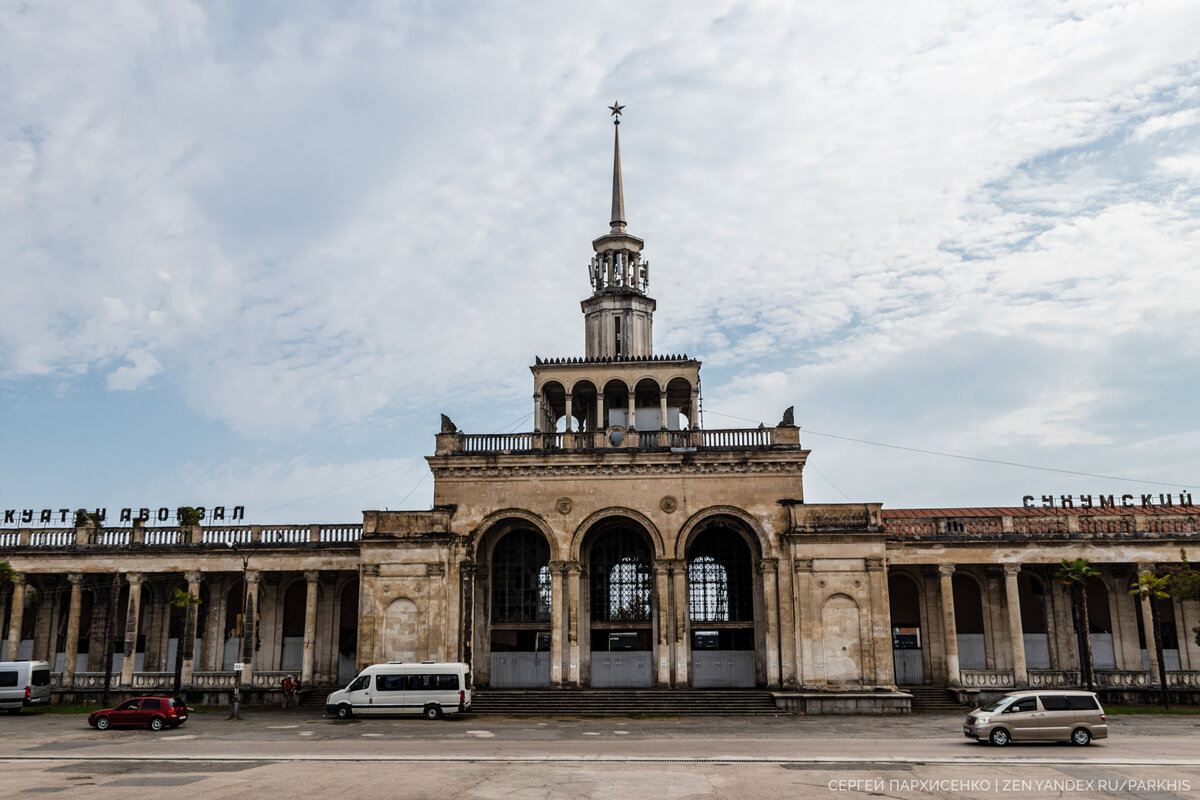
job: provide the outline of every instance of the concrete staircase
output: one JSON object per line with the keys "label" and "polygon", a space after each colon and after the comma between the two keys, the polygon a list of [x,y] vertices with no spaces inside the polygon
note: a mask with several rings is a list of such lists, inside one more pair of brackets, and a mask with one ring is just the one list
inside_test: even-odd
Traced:
{"label": "concrete staircase", "polygon": [[771,692],[762,690],[615,689],[609,690],[589,690],[525,689],[501,690],[481,689],[473,693],[472,712],[486,714],[519,715],[556,715],[589,716],[632,714],[699,715],[772,715],[782,713],[776,706]]}
{"label": "concrete staircase", "polygon": [[944,687],[933,685],[921,685],[919,686],[902,686],[898,687],[900,691],[912,694],[912,712],[917,713],[964,713],[969,709],[958,703],[954,695]]}

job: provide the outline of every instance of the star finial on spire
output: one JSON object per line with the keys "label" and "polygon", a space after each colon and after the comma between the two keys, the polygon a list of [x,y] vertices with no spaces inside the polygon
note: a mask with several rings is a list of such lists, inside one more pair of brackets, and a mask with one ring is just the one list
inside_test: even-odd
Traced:
{"label": "star finial on spire", "polygon": [[620,117],[625,106],[619,104],[615,100],[613,105],[609,107],[611,115],[615,117],[614,122],[615,125],[619,125],[620,121]]}

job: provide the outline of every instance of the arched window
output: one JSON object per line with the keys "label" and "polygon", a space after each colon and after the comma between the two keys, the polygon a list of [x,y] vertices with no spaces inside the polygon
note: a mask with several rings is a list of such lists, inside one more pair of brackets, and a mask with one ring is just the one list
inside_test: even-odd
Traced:
{"label": "arched window", "polygon": [[530,530],[517,530],[504,536],[496,546],[492,557],[492,622],[504,623],[542,622],[551,620],[551,577],[548,563],[550,555],[549,545],[540,533]]}
{"label": "arched window", "polygon": [[602,534],[592,547],[590,575],[591,587],[591,620],[598,622],[648,622],[651,618],[652,575],[650,551],[643,537],[636,531],[625,528],[614,528]]}
{"label": "arched window", "polygon": [[695,622],[736,622],[753,621],[752,571],[750,551],[745,541],[735,532],[725,528],[714,528],[700,532],[689,548],[688,575],[690,617]]}

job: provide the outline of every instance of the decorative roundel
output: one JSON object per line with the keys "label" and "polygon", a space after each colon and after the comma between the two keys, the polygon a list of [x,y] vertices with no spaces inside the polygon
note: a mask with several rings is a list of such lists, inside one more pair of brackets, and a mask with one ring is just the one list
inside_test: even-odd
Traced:
{"label": "decorative roundel", "polygon": [[558,513],[565,515],[569,514],[573,508],[573,502],[571,498],[567,497],[561,497],[556,502],[555,506]]}
{"label": "decorative roundel", "polygon": [[625,434],[624,429],[617,427],[609,428],[608,435],[608,440],[610,445],[614,447],[620,447],[624,444]]}
{"label": "decorative roundel", "polygon": [[664,512],[669,514],[675,512],[678,508],[678,501],[674,496],[666,495],[660,501],[660,507]]}

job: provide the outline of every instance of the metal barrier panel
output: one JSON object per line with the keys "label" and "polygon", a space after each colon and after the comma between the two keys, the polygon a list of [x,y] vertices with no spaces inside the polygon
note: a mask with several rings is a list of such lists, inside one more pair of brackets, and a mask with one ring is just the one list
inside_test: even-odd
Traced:
{"label": "metal barrier panel", "polygon": [[1041,633],[1039,634],[1023,634],[1027,669],[1041,669],[1046,670],[1051,669],[1048,634]]}
{"label": "metal barrier panel", "polygon": [[898,685],[920,685],[925,683],[923,660],[923,651],[919,649],[893,649],[894,658],[895,680]]}
{"label": "metal barrier panel", "polygon": [[591,688],[649,688],[653,685],[652,662],[652,654],[648,651],[632,651],[616,652],[594,651],[591,655]]}
{"label": "metal barrier panel", "polygon": [[294,672],[298,674],[302,669],[302,664],[304,637],[283,637],[282,649],[279,669],[285,672]]}
{"label": "metal barrier panel", "polygon": [[550,658],[548,652],[493,652],[491,658],[490,687],[499,689],[508,688],[529,688],[550,686]]}
{"label": "metal barrier panel", "polygon": [[1116,664],[1113,637],[1112,633],[1094,633],[1090,636],[1094,669],[1116,669]]}
{"label": "metal barrier panel", "polygon": [[345,654],[339,653],[338,670],[337,680],[339,685],[344,686],[348,685],[353,678],[357,676],[357,667],[355,653]]}
{"label": "metal barrier panel", "polygon": [[727,687],[750,688],[755,687],[755,651],[692,651],[692,685],[696,688],[710,688]]}
{"label": "metal barrier panel", "polygon": [[986,669],[986,650],[984,634],[958,634],[959,663],[960,669]]}

